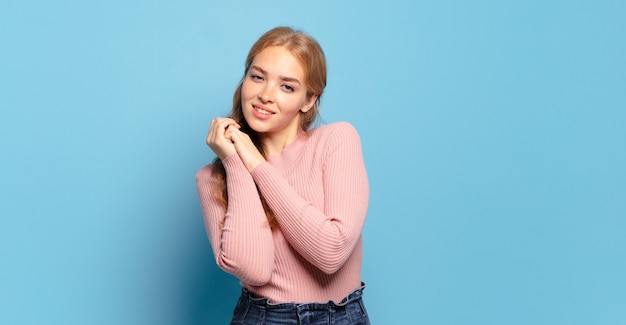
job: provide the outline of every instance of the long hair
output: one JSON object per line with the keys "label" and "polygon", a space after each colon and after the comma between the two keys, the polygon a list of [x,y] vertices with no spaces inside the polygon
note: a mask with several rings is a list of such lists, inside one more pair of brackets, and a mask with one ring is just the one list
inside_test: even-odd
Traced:
{"label": "long hair", "polygon": [[[265,153],[261,144],[258,134],[250,128],[243,115],[241,92],[244,79],[248,73],[254,59],[261,51],[270,46],[283,46],[303,65],[305,76],[305,84],[307,88],[307,97],[317,96],[312,108],[305,112],[300,112],[300,128],[305,131],[309,129],[317,119],[321,97],[326,84],[326,65],[324,53],[315,39],[301,31],[286,27],[277,27],[263,34],[254,44],[248,54],[243,75],[233,95],[233,105],[228,117],[234,119],[241,127],[241,131],[249,135],[252,141],[261,154],[265,157]],[[226,172],[219,157],[213,161],[213,176],[217,181],[217,185],[214,189],[214,194],[226,209],[228,203],[228,195],[226,179]],[[259,196],[263,205],[269,224],[273,227],[278,226],[273,213],[259,191]]]}

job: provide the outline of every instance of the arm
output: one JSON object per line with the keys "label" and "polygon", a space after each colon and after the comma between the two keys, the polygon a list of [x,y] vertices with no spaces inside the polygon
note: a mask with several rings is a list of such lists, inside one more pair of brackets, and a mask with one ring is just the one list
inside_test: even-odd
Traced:
{"label": "arm", "polygon": [[253,180],[238,155],[234,154],[222,161],[227,172],[228,206],[226,211],[213,195],[214,181],[211,175],[211,166],[207,166],[200,170],[195,178],[207,232],[217,264],[223,270],[234,275],[244,282],[257,286],[267,283],[270,279],[274,266],[274,257],[273,240],[270,228]]}
{"label": "arm", "polygon": [[332,274],[342,266],[351,254],[360,237],[366,214],[369,192],[367,176],[362,156],[360,141],[356,130],[348,123],[341,123],[336,128],[326,144],[324,149],[323,184],[325,205],[323,211],[313,206],[298,194],[284,178],[268,162],[261,163],[254,169],[252,175],[260,190],[275,214],[282,232],[293,247],[307,260],[325,273]]}

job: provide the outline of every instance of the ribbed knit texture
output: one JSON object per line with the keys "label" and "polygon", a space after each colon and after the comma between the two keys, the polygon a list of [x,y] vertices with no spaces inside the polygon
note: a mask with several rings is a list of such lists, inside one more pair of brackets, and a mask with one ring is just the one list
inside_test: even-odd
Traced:
{"label": "ribbed knit texture", "polygon": [[[196,180],[207,232],[218,266],[239,278],[242,285],[257,295],[268,298],[274,303],[289,302],[338,302],[361,285],[362,242],[361,233],[367,210],[369,190],[359,136],[352,125],[341,122],[322,126],[308,132],[303,132],[277,156],[272,156],[249,173],[237,153],[223,160],[227,175],[228,197],[229,202],[226,211],[216,200],[213,193],[212,165],[207,165],[198,172]],[[276,229],[270,227],[258,195],[257,185],[275,215],[279,225]]]}

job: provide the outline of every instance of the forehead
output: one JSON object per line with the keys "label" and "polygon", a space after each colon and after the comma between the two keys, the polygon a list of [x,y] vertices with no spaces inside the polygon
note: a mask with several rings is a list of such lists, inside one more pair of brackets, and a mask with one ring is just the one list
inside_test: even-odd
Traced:
{"label": "forehead", "polygon": [[252,67],[256,66],[262,69],[269,74],[274,74],[283,77],[289,77],[296,78],[300,80],[304,80],[305,71],[304,67],[298,59],[286,48],[282,46],[271,46],[264,49],[255,56],[252,63]]}

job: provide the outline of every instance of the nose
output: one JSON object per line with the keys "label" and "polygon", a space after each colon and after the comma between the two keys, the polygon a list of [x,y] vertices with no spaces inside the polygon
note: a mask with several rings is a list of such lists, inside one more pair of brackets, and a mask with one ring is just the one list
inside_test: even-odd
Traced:
{"label": "nose", "polygon": [[261,101],[265,103],[269,102],[273,102],[273,95],[272,90],[273,92],[271,85],[267,84],[265,84],[263,88],[259,90],[258,96]]}

